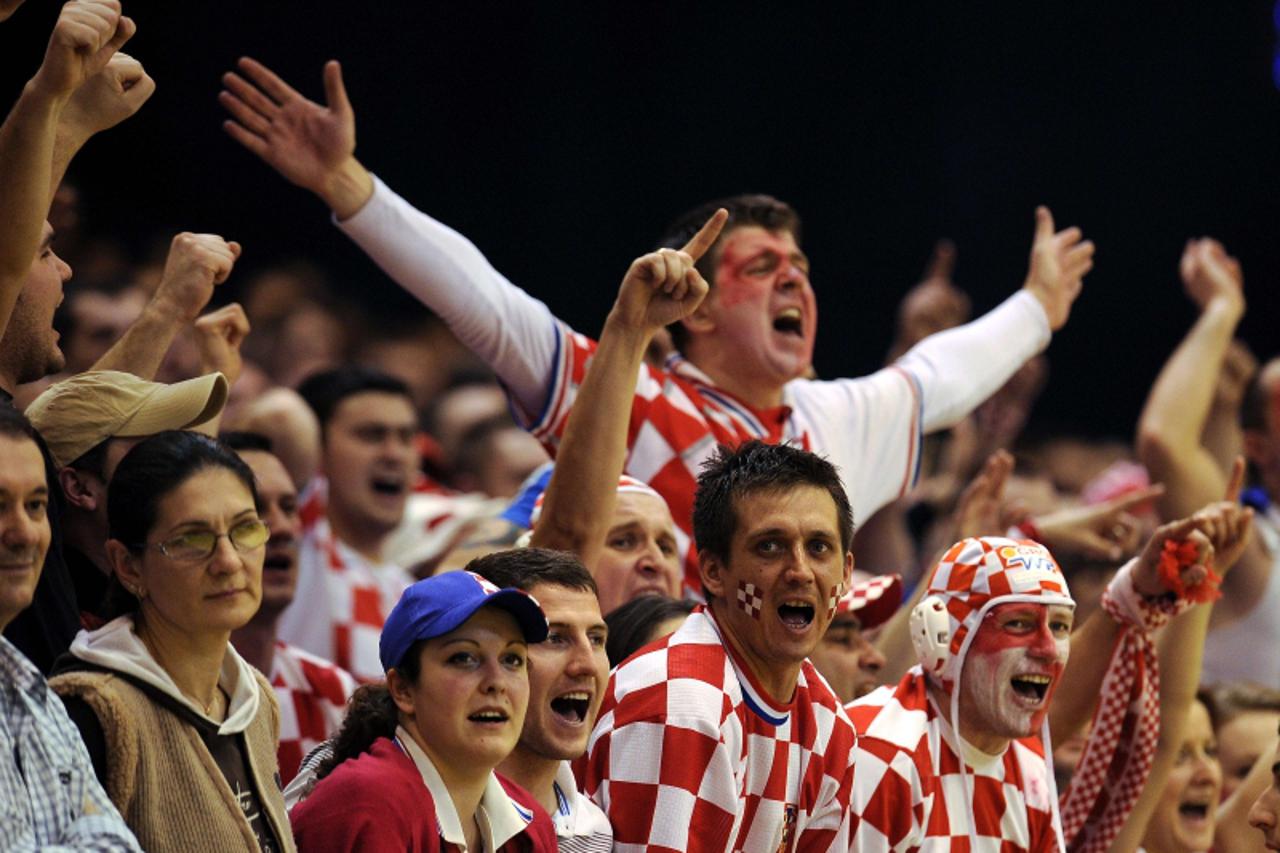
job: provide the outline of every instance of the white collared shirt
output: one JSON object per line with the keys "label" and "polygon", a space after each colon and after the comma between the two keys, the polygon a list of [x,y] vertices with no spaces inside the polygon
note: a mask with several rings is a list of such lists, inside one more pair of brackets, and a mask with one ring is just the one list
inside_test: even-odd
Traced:
{"label": "white collared shirt", "polygon": [[[497,851],[532,822],[534,815],[510,798],[495,775],[491,771],[475,817],[486,851]],[[435,805],[437,825],[443,840],[457,847],[459,853],[469,853],[463,828],[448,790],[432,762],[406,730],[401,726],[397,728],[395,741],[414,763],[431,795]]]}
{"label": "white collared shirt", "polygon": [[553,784],[558,806],[551,815],[556,833],[559,853],[607,853],[612,850],[613,834],[612,827],[607,817],[595,803],[581,794],[568,762],[561,762]]}

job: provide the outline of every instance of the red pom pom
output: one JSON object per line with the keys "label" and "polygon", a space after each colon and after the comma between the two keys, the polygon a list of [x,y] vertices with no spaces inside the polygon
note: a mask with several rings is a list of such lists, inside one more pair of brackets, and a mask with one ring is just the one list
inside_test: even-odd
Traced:
{"label": "red pom pom", "polygon": [[1207,575],[1202,581],[1190,586],[1185,584],[1181,574],[1184,569],[1195,564],[1198,550],[1194,543],[1188,541],[1165,540],[1158,565],[1159,576],[1164,586],[1180,598],[1199,603],[1214,601],[1222,596],[1218,587],[1222,579],[1213,569],[1211,564],[1205,565]]}

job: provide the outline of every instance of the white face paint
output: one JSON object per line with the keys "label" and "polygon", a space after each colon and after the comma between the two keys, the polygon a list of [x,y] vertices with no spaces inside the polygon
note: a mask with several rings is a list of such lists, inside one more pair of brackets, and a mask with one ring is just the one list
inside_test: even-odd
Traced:
{"label": "white face paint", "polygon": [[966,655],[960,681],[960,729],[967,741],[992,754],[1001,752],[1010,740],[1029,736],[1038,731],[1043,723],[1053,694],[1068,659],[1073,610],[1067,606],[1020,603],[998,604],[985,616]]}

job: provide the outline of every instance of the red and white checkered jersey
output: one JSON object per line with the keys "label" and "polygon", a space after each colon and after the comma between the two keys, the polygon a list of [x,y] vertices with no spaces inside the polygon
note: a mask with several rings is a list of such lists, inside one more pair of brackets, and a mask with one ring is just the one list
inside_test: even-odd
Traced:
{"label": "red and white checkered jersey", "polygon": [[[851,795],[852,831],[851,850],[938,853],[1013,853],[1020,850],[1041,853],[1057,850],[1054,822],[1055,801],[1041,742],[1035,736],[1014,741],[1002,756],[989,756],[964,743],[958,747],[955,733],[928,698],[923,672],[917,666],[895,687],[884,686],[845,707],[859,734],[855,755],[856,772]],[[961,771],[961,754],[965,759],[973,796],[968,795]],[[977,833],[977,849],[970,847],[969,820]]]}
{"label": "red and white checkered jersey", "polygon": [[[718,444],[737,445],[752,438],[775,443],[785,441],[826,456],[841,472],[858,522],[866,518],[878,508],[902,495],[915,481],[921,432],[921,401],[919,385],[910,372],[893,366],[865,378],[824,382],[797,380],[785,385],[784,405],[761,412],[722,390],[689,361],[678,355],[669,358],[665,371],[644,366],[638,379],[629,425],[625,473],[652,486],[666,499],[677,527],[678,545],[685,556],[686,588],[701,593],[692,541],[692,511],[697,475]],[[554,454],[597,342],[557,322],[557,360],[546,412],[528,428]]]}
{"label": "red and white checkered jersey", "polygon": [[280,711],[280,730],[277,754],[282,785],[286,785],[293,779],[304,756],[322,742],[337,734],[345,715],[347,701],[358,685],[353,676],[338,666],[278,640],[275,645],[272,669],[269,678],[275,692]]}
{"label": "red and white checkered jersey", "polygon": [[393,564],[374,564],[334,537],[326,518],[314,518],[302,537],[299,553],[299,578],[294,600],[282,615],[278,630],[279,638],[322,659],[332,661],[363,682],[381,680],[384,676],[379,655],[379,639],[385,619],[413,579],[405,569]]}
{"label": "red and white checkered jersey", "polygon": [[614,828],[614,851],[845,851],[849,832],[848,798],[853,776],[854,729],[833,693],[808,661],[803,664],[793,699],[784,705],[769,697],[723,637],[711,613],[699,607],[673,635],[643,649],[614,670],[589,747],[583,773],[583,790],[603,808]]}

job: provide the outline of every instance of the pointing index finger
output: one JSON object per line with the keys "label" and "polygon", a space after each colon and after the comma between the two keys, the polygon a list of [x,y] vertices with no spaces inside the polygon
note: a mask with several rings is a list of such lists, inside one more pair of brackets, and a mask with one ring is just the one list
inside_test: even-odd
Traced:
{"label": "pointing index finger", "polygon": [[682,249],[696,263],[715,242],[728,218],[728,210],[721,208],[716,211]]}

